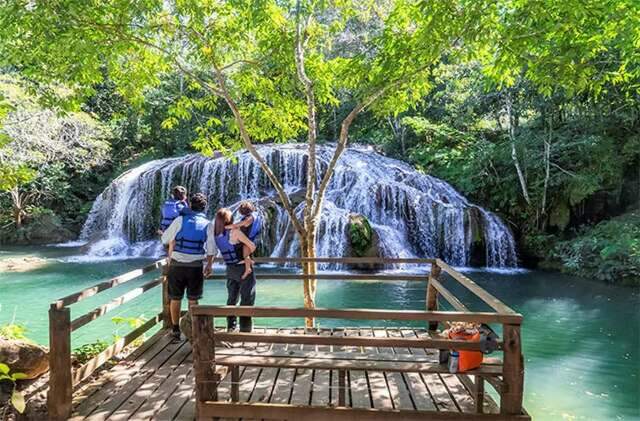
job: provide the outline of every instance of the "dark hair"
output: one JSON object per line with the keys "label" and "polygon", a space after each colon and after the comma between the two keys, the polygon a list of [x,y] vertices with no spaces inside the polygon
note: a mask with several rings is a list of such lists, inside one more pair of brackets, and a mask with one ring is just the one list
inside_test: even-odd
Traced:
{"label": "dark hair", "polygon": [[214,223],[214,232],[216,236],[221,235],[225,230],[225,225],[230,225],[233,221],[233,216],[231,210],[227,208],[220,208],[216,213]]}
{"label": "dark hair", "polygon": [[192,196],[191,197],[190,202],[190,206],[193,211],[199,212],[204,211],[207,205],[207,201],[206,196],[202,193],[197,193]]}
{"label": "dark hair", "polygon": [[250,202],[248,201],[244,201],[240,203],[238,210],[241,215],[246,216],[256,211],[256,210],[255,206]]}
{"label": "dark hair", "polygon": [[174,199],[178,200],[182,200],[186,199],[187,195],[187,191],[185,187],[181,186],[175,186],[172,190],[172,195]]}

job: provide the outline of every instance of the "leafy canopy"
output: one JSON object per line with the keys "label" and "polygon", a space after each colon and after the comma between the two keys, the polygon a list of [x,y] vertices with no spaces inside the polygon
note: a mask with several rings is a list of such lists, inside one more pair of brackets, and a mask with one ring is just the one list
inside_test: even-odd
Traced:
{"label": "leafy canopy", "polygon": [[[471,47],[482,40],[498,10],[496,1],[414,1],[402,0],[385,2],[345,0],[302,2],[265,0],[201,1],[172,1],[148,0],[136,2],[71,0],[48,2],[6,0],[0,14],[0,55],[6,63],[17,67],[39,89],[42,98],[70,109],[78,106],[81,98],[92,94],[95,85],[107,75],[116,85],[119,93],[134,103],[141,103],[147,88],[158,84],[166,72],[179,71],[188,77],[187,91],[201,91],[202,95],[185,95],[176,101],[164,123],[165,128],[175,127],[179,119],[187,119],[218,108],[221,82],[230,91],[253,141],[282,141],[292,139],[307,130],[306,107],[300,83],[296,77],[295,56],[296,15],[305,20],[305,65],[318,106],[336,106],[343,102],[372,104],[375,110],[385,113],[399,113],[418,101],[431,88],[430,71],[444,54],[453,59],[469,57]],[[220,149],[226,146],[237,147],[237,120],[229,118],[209,117],[199,123],[197,145],[203,149]],[[59,96],[52,84],[70,87],[72,91]]]}

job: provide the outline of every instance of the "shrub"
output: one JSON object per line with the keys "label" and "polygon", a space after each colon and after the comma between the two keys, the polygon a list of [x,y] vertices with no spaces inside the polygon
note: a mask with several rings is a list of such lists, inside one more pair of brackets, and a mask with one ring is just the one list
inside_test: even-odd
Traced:
{"label": "shrub", "polygon": [[580,276],[591,277],[607,282],[634,285],[640,285],[640,213],[632,212],[583,230],[578,237],[572,240],[559,242],[553,250],[553,256],[561,261],[563,271]]}
{"label": "shrub", "polygon": [[104,350],[109,346],[108,342],[99,339],[92,343],[85,344],[73,350],[73,355],[75,356],[78,363],[83,364]]}
{"label": "shrub", "polygon": [[10,340],[28,340],[25,335],[27,330],[25,326],[18,324],[11,323],[5,324],[0,326],[0,337]]}

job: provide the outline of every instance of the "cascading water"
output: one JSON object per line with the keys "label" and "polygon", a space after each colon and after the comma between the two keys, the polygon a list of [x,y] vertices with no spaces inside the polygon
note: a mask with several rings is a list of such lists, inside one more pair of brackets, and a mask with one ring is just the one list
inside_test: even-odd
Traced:
{"label": "cascading water", "polygon": [[[375,232],[376,242],[373,246],[379,256],[392,257],[439,257],[454,265],[484,264],[493,267],[516,267],[517,261],[514,240],[506,225],[494,214],[470,203],[446,182],[418,172],[406,163],[382,156],[371,148],[348,148],[339,160],[327,191],[318,232],[317,256],[348,256],[351,252],[348,227],[354,213],[366,217]],[[221,206],[231,207],[243,199],[255,200],[264,214],[266,222],[259,242],[263,251],[275,257],[299,255],[300,248],[287,213],[278,203],[277,195],[258,165],[248,153],[238,153],[236,162],[224,157],[208,158],[197,154],[153,161],[126,172],[112,182],[96,200],[81,234],[81,239],[89,241],[88,254],[96,257],[115,256],[157,255],[161,249],[155,232],[158,226],[160,205],[168,196],[172,185],[182,184],[191,192],[201,191],[207,195],[209,202],[207,212],[210,217]],[[302,212],[307,161],[306,146],[289,144],[260,146],[258,150],[280,179],[298,212]],[[333,147],[319,147],[318,152],[318,181],[322,176],[333,153]]]}

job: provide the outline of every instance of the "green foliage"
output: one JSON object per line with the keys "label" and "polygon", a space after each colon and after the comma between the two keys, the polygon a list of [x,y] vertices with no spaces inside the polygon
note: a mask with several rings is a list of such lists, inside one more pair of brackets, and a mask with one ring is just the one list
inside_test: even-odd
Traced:
{"label": "green foliage", "polygon": [[371,247],[373,240],[373,230],[367,218],[359,216],[350,221],[349,226],[349,238],[353,253],[358,257],[363,257]]}
{"label": "green foliage", "polygon": [[0,382],[5,381],[10,381],[13,385],[12,392],[9,400],[9,404],[15,408],[15,410],[22,414],[25,410],[26,406],[24,395],[19,391],[17,389],[16,382],[19,380],[26,379],[26,374],[17,372],[15,373],[10,373],[10,367],[6,364],[0,362]]}
{"label": "green foliage", "polygon": [[37,172],[24,164],[14,165],[16,164],[0,163],[0,173],[2,176],[0,179],[0,191],[8,192],[26,185],[34,180]]}
{"label": "green foliage", "polygon": [[[112,317],[112,322],[117,326],[126,326],[131,329],[135,329],[143,325],[148,319],[143,314],[136,317],[122,317],[120,316]],[[143,334],[131,343],[135,346],[139,346],[146,340],[146,336]],[[120,338],[119,333],[119,327],[114,335],[114,339],[117,340]]]}
{"label": "green foliage", "polygon": [[20,324],[10,323],[8,324],[0,325],[0,337],[11,340],[27,340],[25,334],[27,331],[26,327]]}
{"label": "green foliage", "polygon": [[109,347],[109,343],[105,341],[99,339],[92,343],[86,344],[74,349],[72,353],[75,356],[76,360],[79,364],[83,364]]}
{"label": "green foliage", "polygon": [[584,228],[576,239],[559,242],[553,250],[553,256],[561,261],[563,270],[569,273],[586,277],[594,277],[599,280],[614,283],[633,285],[640,285],[640,213],[634,212],[601,223],[593,227]]}

